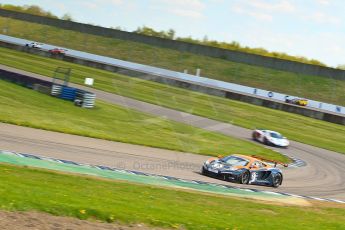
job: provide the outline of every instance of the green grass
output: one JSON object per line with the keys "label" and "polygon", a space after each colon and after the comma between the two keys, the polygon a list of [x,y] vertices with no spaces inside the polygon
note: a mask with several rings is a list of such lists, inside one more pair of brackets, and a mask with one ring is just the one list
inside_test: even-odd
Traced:
{"label": "green grass", "polygon": [[61,216],[69,216],[84,219],[99,220],[109,222],[118,221],[125,224],[134,223],[142,223],[152,226],[193,229],[286,229],[345,229],[345,208],[336,207],[310,206],[312,207],[284,206],[261,203],[254,201],[209,195],[198,193],[178,190],[174,190],[117,181],[98,180],[93,178],[55,173],[51,171],[13,166],[0,164],[0,179],[1,183],[0,192],[0,209],[13,211],[17,210],[24,211],[39,211]]}
{"label": "green grass", "polygon": [[275,152],[254,143],[237,139],[216,133],[207,131],[184,124],[171,121],[161,118],[152,116],[122,107],[97,101],[97,106],[93,109],[84,109],[74,106],[72,102],[65,101],[27,89],[5,81],[0,80],[0,121],[20,125],[37,128],[61,132],[104,139],[149,146],[161,148],[208,155],[242,153],[247,155],[258,154],[279,160],[287,161],[287,158]]}
{"label": "green grass", "polygon": [[54,71],[57,66],[63,66],[73,68],[71,80],[76,83],[82,84],[85,77],[86,76],[95,78],[95,88],[159,105],[218,120],[251,129],[256,127],[277,130],[293,140],[335,151],[345,154],[345,126],[322,121],[294,114],[266,108],[236,101],[194,92],[149,81],[132,78],[109,72],[70,63],[28,54],[8,49],[0,48],[0,63],[47,76],[52,76]]}
{"label": "green grass", "polygon": [[202,69],[202,76],[245,85],[265,89],[312,99],[341,105],[345,105],[345,81],[333,80],[330,78],[304,75],[232,62],[217,58],[213,58],[151,46],[145,44],[85,34],[53,27],[0,17],[0,28],[8,28],[7,34],[13,36],[24,38],[71,48],[131,61],[179,71],[187,69],[193,74],[198,67]]}

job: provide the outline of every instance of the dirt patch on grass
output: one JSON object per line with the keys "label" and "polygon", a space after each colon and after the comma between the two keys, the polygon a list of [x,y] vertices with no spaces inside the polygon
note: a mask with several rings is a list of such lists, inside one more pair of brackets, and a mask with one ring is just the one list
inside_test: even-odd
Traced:
{"label": "dirt patch on grass", "polygon": [[310,203],[314,206],[316,207],[333,208],[338,208],[345,209],[345,204],[341,203],[331,202],[315,201],[311,201]]}
{"label": "dirt patch on grass", "polygon": [[93,229],[102,230],[134,230],[139,229],[143,230],[154,229],[160,229],[156,228],[148,227],[142,224],[138,224],[124,225],[116,223],[104,223],[93,221],[88,221],[70,217],[66,217],[54,216],[49,214],[36,212],[18,212],[0,211],[0,225],[2,230],[14,230],[12,229],[21,230],[95,230]]}

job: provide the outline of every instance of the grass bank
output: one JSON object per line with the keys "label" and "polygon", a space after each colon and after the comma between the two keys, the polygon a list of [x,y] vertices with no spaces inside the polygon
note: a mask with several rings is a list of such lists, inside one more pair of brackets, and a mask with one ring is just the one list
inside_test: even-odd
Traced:
{"label": "grass bank", "polygon": [[249,155],[254,154],[258,154],[287,162],[287,158],[261,146],[250,142],[237,139],[216,133],[207,131],[184,124],[149,115],[133,110],[97,101],[97,106],[93,109],[82,109],[73,105],[73,103],[52,97],[0,80],[0,121],[19,125],[85,136],[155,147],[180,151],[209,155],[241,153]]}
{"label": "grass bank", "polygon": [[71,81],[82,85],[86,75],[95,78],[95,88],[159,105],[202,116],[229,123],[251,129],[256,127],[277,130],[293,140],[338,152],[345,153],[345,126],[335,124],[277,110],[270,109],[236,101],[194,92],[149,81],[146,81],[92,68],[52,59],[42,57],[7,49],[0,48],[0,63],[20,69],[48,76],[53,76],[53,72],[57,66],[63,66],[73,68]]}
{"label": "grass bank", "polygon": [[289,72],[281,71],[223,60],[218,58],[212,58],[199,55],[151,46],[146,44],[109,38],[81,33],[62,29],[50,26],[43,25],[12,19],[0,17],[0,28],[6,28],[7,35],[14,36],[56,45],[112,57],[174,70],[181,72],[186,69],[191,73],[195,73],[197,68],[202,68],[201,75],[211,78],[279,92],[341,105],[345,105],[345,81],[334,80],[330,78],[297,74]]}
{"label": "grass bank", "polygon": [[116,181],[108,181],[79,176],[62,174],[44,170],[27,168],[0,164],[0,179],[1,183],[0,192],[0,208],[4,210],[20,210],[29,211],[33,210],[50,213],[55,215],[76,217],[82,219],[95,219],[108,222],[119,221],[123,223],[143,223],[153,226],[193,229],[248,229],[252,228],[273,229],[344,229],[345,211],[344,207],[327,207],[317,206],[305,207],[289,206],[285,207],[279,205],[258,203],[254,201],[209,195],[176,190],[169,190],[161,188]]}

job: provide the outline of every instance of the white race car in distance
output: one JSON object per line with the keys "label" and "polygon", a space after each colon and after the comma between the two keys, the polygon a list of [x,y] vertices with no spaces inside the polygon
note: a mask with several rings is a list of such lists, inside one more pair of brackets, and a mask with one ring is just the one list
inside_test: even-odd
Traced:
{"label": "white race car in distance", "polygon": [[255,129],[252,134],[252,138],[257,141],[264,143],[264,144],[274,146],[287,148],[289,146],[289,142],[286,137],[283,136],[279,133],[275,131],[258,129]]}
{"label": "white race car in distance", "polygon": [[32,43],[28,43],[24,46],[31,48],[35,48],[39,49],[43,47],[41,46],[44,44],[36,42],[30,42]]}

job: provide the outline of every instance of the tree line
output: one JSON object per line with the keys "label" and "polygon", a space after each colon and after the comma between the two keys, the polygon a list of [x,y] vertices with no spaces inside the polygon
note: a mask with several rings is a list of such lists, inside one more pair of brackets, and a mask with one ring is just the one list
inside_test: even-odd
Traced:
{"label": "tree line", "polygon": [[[239,43],[235,41],[229,42],[221,42],[214,40],[209,40],[206,35],[203,39],[197,39],[190,37],[177,37],[176,33],[173,29],[158,31],[146,26],[138,27],[134,32],[140,34],[181,41],[198,44],[220,48],[260,55],[282,59],[287,60],[322,66],[326,66],[325,64],[315,59],[309,59],[305,57],[301,56],[294,56],[281,52],[271,52],[263,48],[252,48],[247,46],[243,46]],[[27,13],[35,15],[59,19],[59,17],[50,12],[45,10],[40,7],[35,5],[31,5],[17,6],[9,4],[0,4],[0,8],[15,11]],[[72,15],[68,14],[64,14],[60,19],[73,21]],[[338,68],[344,68],[344,65],[339,65]],[[122,30],[120,26],[115,28]]]}
{"label": "tree line", "polygon": [[0,4],[0,8],[4,9],[9,10],[26,13],[35,15],[47,17],[51,18],[67,20],[71,21],[73,20],[70,14],[67,13],[65,14],[60,18],[49,11],[47,11],[36,5],[29,5],[19,6],[8,4]]}
{"label": "tree line", "polygon": [[235,41],[230,42],[221,42],[214,40],[209,40],[206,35],[202,40],[196,39],[191,38],[193,37],[175,37],[175,32],[172,28],[166,31],[156,31],[148,26],[143,26],[134,31],[135,32],[141,34],[158,37],[182,41],[220,48],[237,51],[260,55],[294,61],[315,65],[326,66],[325,64],[317,60],[313,59],[309,59],[305,57],[301,56],[294,56],[281,52],[270,52],[263,48],[252,48],[247,46],[243,46],[239,43]]}

